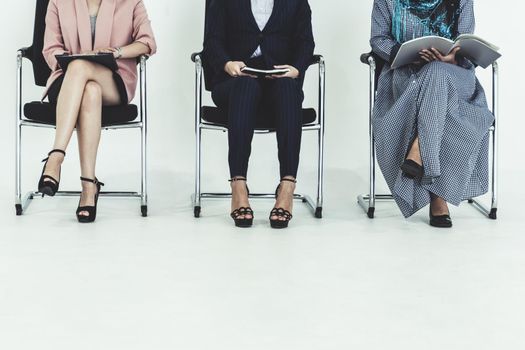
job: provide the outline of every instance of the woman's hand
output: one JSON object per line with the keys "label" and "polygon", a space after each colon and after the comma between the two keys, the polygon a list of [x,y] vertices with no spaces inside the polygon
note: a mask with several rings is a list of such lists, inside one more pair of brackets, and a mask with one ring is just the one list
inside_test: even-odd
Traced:
{"label": "woman's hand", "polygon": [[445,56],[438,50],[434,48],[432,48],[429,50],[423,50],[420,52],[420,56],[423,60],[427,62],[438,61],[452,64],[457,65],[456,55],[459,51],[461,47],[455,47],[449,54]]}
{"label": "woman's hand", "polygon": [[101,53],[107,53],[114,54],[112,55],[116,58],[118,58],[119,54],[118,50],[114,48],[101,48],[103,49],[99,49],[95,51],[100,54]]}
{"label": "woman's hand", "polygon": [[242,72],[242,69],[246,67],[246,65],[244,62],[236,61],[231,61],[227,62],[224,68],[225,72],[231,76],[232,77],[240,77],[245,76],[253,78],[257,78],[257,76],[248,74]]}
{"label": "woman's hand", "polygon": [[290,65],[277,65],[273,67],[276,69],[288,69],[289,71],[288,73],[280,75],[273,75],[268,78],[272,79],[287,78],[296,79],[298,78],[300,74],[299,70],[294,67]]}

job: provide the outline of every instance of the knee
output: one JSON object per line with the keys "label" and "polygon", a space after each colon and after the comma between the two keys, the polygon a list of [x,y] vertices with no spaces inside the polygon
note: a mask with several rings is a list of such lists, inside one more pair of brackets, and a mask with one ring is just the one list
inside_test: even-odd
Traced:
{"label": "knee", "polygon": [[425,74],[433,78],[444,78],[448,76],[449,72],[450,64],[448,63],[443,62],[439,61],[434,61],[425,65],[422,69]]}
{"label": "knee", "polygon": [[92,67],[92,63],[82,59],[77,59],[73,61],[68,65],[66,75],[71,76],[79,77],[83,77],[88,76],[90,72]]}
{"label": "knee", "polygon": [[292,100],[296,100],[300,98],[302,93],[296,80],[291,78],[280,78],[275,80],[273,87],[275,95],[277,99],[282,99],[288,101]]}
{"label": "knee", "polygon": [[261,88],[259,83],[256,78],[246,77],[237,77],[239,78],[234,78],[235,80],[235,84],[234,82],[235,87],[234,91],[237,93],[241,92],[248,93],[248,95],[257,96],[261,94]]}
{"label": "knee", "polygon": [[82,104],[81,108],[85,110],[94,109],[100,109],[102,101],[102,90],[101,86],[97,83],[93,81],[89,81],[85,86],[82,100]]}

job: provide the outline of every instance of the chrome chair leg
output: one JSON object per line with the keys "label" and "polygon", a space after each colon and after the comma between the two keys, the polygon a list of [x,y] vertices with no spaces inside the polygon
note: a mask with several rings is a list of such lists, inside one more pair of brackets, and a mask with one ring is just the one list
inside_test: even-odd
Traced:
{"label": "chrome chair leg", "polygon": [[194,214],[194,218],[199,218],[201,213],[201,167],[202,161],[201,157],[202,143],[201,115],[202,111],[202,77],[203,71],[201,57],[197,56],[195,60],[195,138],[195,189],[193,198]]}

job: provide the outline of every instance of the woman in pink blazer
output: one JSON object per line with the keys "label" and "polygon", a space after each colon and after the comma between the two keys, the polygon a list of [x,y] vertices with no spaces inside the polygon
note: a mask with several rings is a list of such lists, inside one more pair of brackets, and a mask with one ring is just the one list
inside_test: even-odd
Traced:
{"label": "woman in pink blazer", "polygon": [[[48,155],[38,186],[40,192],[44,195],[54,196],[59,188],[61,165],[74,129],[76,126],[80,156],[82,193],[76,214],[79,222],[93,222],[96,217],[96,208],[101,185],[95,175],[95,166],[101,131],[101,114],[102,106],[110,106],[129,103],[133,99],[137,83],[136,58],[142,55],[153,55],[156,51],[156,44],[148,16],[142,0],[50,0],[47,12],[43,54],[52,71],[45,94],[51,103],[55,103],[57,110],[56,131],[53,149]],[[72,62],[65,73],[59,68],[55,55],[64,54],[82,54],[85,53],[112,53],[117,60],[118,71],[114,72],[104,66],[79,59]]]}

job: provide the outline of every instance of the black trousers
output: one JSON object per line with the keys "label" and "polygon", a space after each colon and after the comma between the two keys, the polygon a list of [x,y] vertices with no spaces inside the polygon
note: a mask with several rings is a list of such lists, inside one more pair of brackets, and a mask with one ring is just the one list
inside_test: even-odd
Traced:
{"label": "black trousers", "polygon": [[239,176],[247,177],[249,159],[251,152],[251,145],[258,116],[263,115],[269,116],[274,119],[272,125],[275,125],[278,145],[278,156],[280,164],[280,177],[290,176],[297,177],[302,131],[302,104],[304,97],[302,87],[298,81],[288,78],[283,78],[272,80],[260,78],[256,79],[248,77],[239,77],[229,79],[216,85],[212,92],[212,99],[218,107],[228,113],[229,164],[231,177]]}

